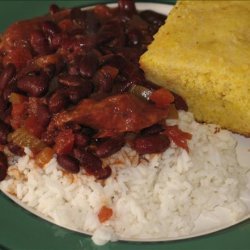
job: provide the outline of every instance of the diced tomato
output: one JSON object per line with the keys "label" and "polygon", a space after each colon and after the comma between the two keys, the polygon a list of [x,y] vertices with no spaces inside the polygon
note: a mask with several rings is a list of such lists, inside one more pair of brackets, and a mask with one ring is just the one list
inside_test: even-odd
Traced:
{"label": "diced tomato", "polygon": [[74,135],[71,129],[65,129],[67,130],[60,131],[55,140],[55,144],[54,149],[57,154],[66,154],[71,152],[73,148],[74,142]]}
{"label": "diced tomato", "polygon": [[179,129],[177,125],[173,125],[175,126],[167,126],[165,131],[162,133],[165,133],[177,146],[182,148],[189,152],[187,141],[188,139],[189,141],[192,137],[192,135],[190,133],[184,132],[183,131]]}
{"label": "diced tomato", "polygon": [[28,131],[33,135],[37,137],[40,137],[41,133],[43,132],[45,128],[40,125],[36,116],[34,115],[32,115],[28,117],[24,122],[24,126],[27,130]]}
{"label": "diced tomato", "polygon": [[110,219],[110,218],[113,214],[113,210],[110,208],[106,206],[102,206],[102,207],[99,212],[98,214],[98,218],[101,223],[102,223]]}
{"label": "diced tomato", "polygon": [[174,100],[174,98],[173,94],[169,91],[163,88],[161,88],[159,89],[154,91],[150,96],[150,100],[155,103],[155,105],[159,108],[165,108],[169,106]]}

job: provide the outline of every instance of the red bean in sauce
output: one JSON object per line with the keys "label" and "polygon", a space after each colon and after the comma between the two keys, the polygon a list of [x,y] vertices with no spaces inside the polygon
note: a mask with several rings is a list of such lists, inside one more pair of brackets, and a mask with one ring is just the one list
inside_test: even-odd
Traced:
{"label": "red bean in sauce", "polygon": [[[69,154],[62,154],[57,157],[59,164],[68,172],[76,173],[80,171],[80,166],[84,168],[87,174],[93,175],[97,179],[104,179],[109,177],[112,173],[110,166],[103,167],[101,158],[108,157],[117,152],[125,145],[125,132],[119,136],[115,133],[103,139],[97,139],[98,135],[103,132],[84,124],[68,123],[51,131],[51,122],[59,113],[73,108],[85,98],[91,98],[96,101],[102,100],[108,96],[127,92],[132,84],[138,84],[148,87],[148,82],[139,66],[138,60],[147,47],[148,43],[152,41],[153,35],[164,22],[166,17],[151,11],[137,12],[134,2],[129,0],[118,0],[118,7],[114,9],[100,5],[91,10],[84,11],[79,8],[75,8],[69,11],[60,9],[57,5],[50,5],[49,16],[41,19],[35,27],[31,26],[27,40],[23,41],[32,58],[20,68],[11,63],[1,66],[2,71],[0,77],[0,116],[5,122],[0,121],[0,144],[8,147],[11,152],[17,155],[22,155],[24,149],[6,140],[12,128],[7,123],[11,122],[13,104],[9,102],[9,97],[12,92],[20,94],[30,104],[30,98],[41,98],[35,116],[40,126],[46,128],[39,138],[48,146],[54,147],[56,136],[65,129],[70,129],[75,139],[73,149]],[[156,124],[135,133],[134,148],[139,154],[163,152],[169,145],[169,140],[164,136],[159,134],[162,130],[162,125]],[[0,167],[0,178],[5,178],[7,171],[7,158],[1,151],[0,158],[4,160]],[[176,108],[186,109],[184,101],[177,97],[175,102]],[[24,112],[20,124],[27,118],[27,112]],[[22,56],[14,58],[19,66],[19,60],[23,60]],[[17,47],[18,53],[22,54],[22,47]],[[1,55],[5,56],[5,52],[0,49]]]}
{"label": "red bean in sauce", "polygon": [[163,152],[169,147],[170,143],[169,139],[166,136],[162,135],[146,135],[144,136],[139,136],[134,140],[134,144],[133,146],[136,151],[140,154],[144,154],[161,153]]}
{"label": "red bean in sauce", "polygon": [[7,139],[8,135],[12,130],[11,126],[0,120],[0,144],[4,145],[7,144]]}
{"label": "red bean in sauce", "polygon": [[125,142],[124,137],[120,136],[115,138],[110,138],[99,144],[98,143],[94,151],[97,156],[101,158],[107,157],[112,155],[113,154],[117,152],[124,146]]}
{"label": "red bean in sauce", "polygon": [[32,97],[40,97],[46,94],[47,91],[49,86],[48,80],[46,75],[44,74],[40,74],[42,75],[28,75],[18,80],[17,85],[18,88],[29,96]]}
{"label": "red bean in sauce", "polygon": [[7,158],[4,153],[0,151],[0,181],[4,180],[7,175],[8,164],[7,159]]}
{"label": "red bean in sauce", "polygon": [[12,79],[15,75],[16,71],[15,66],[12,64],[8,64],[1,73],[0,76],[0,94],[1,92],[4,88],[5,88],[7,84],[9,84]]}
{"label": "red bean in sauce", "polygon": [[64,155],[59,155],[57,156],[57,160],[60,166],[67,171],[73,173],[78,173],[80,171],[79,162],[78,160],[70,155],[68,155],[62,154]]}

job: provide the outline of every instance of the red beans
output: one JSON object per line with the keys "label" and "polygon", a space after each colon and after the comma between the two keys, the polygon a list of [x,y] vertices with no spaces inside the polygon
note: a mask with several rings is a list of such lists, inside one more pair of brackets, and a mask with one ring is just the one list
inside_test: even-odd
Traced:
{"label": "red beans", "polygon": [[150,24],[153,24],[159,26],[163,25],[166,19],[166,16],[150,10],[145,10],[140,13],[140,16]]}
{"label": "red beans", "polygon": [[59,9],[58,5],[54,4],[51,4],[49,8],[49,11],[50,15],[54,15],[55,14],[59,11],[60,11],[60,7]]}
{"label": "red beans", "polygon": [[42,55],[49,54],[51,51],[48,40],[47,39],[42,31],[36,30],[30,34],[30,42],[33,49],[37,54]]}
{"label": "red beans", "polygon": [[99,21],[94,13],[89,11],[83,11],[79,8],[75,8],[71,10],[71,19],[77,24],[82,27],[87,34],[95,33],[98,30],[99,26]]}
{"label": "red beans", "polygon": [[174,94],[174,104],[176,109],[178,110],[182,110],[187,111],[188,109],[188,108],[187,104],[182,97],[176,94]]}
{"label": "red beans", "polygon": [[79,160],[81,165],[89,175],[93,175],[94,176],[98,179],[103,179],[108,177],[111,173],[111,169],[110,167],[102,168],[102,162],[99,157],[96,156],[90,152],[83,149],[75,149],[74,152],[74,156]]}
{"label": "red beans", "polygon": [[[30,131],[39,131],[36,135],[47,145],[53,147],[58,156],[58,162],[67,172],[78,173],[81,165],[87,173],[98,179],[108,178],[112,172],[110,166],[102,167],[102,159],[119,151],[125,143],[125,133],[118,137],[111,136],[117,131],[97,131],[93,128],[84,127],[76,122],[69,122],[61,127],[55,128],[52,121],[59,113],[72,108],[84,98],[90,98],[96,101],[103,99],[112,94],[127,92],[131,85],[139,83],[147,87],[147,82],[138,65],[139,58],[152,38],[152,34],[164,21],[166,17],[150,12],[137,13],[134,2],[130,0],[118,0],[118,9],[114,10],[106,6],[98,6],[91,10],[84,11],[79,8],[61,11],[57,5],[51,5],[48,16],[37,20],[35,25],[31,23],[27,43],[27,48],[17,48],[27,50],[28,56],[23,59],[23,53],[14,53],[13,64],[6,65],[0,76],[0,118],[5,121],[13,121],[13,114],[9,111],[13,110],[8,98],[10,94],[14,92],[25,96],[28,104],[28,111],[22,113],[19,125],[23,126]],[[140,131],[133,131],[135,135],[133,139],[135,149],[140,154],[160,152],[164,151],[169,145],[169,139],[159,134],[163,129],[161,125],[157,124]],[[0,122],[0,144],[8,147],[10,151],[16,155],[23,155],[23,149],[12,143],[7,143],[7,137],[10,132],[11,128],[3,122]],[[7,172],[7,167],[1,167],[0,174],[4,177]],[[95,135],[106,135],[108,138],[96,140]],[[183,107],[183,102],[177,98],[175,105]],[[32,100],[37,100],[36,105],[32,108]],[[10,52],[1,54],[2,57],[9,56]],[[13,65],[22,65],[18,69]],[[6,159],[0,164],[6,165]],[[21,26],[20,32],[22,36],[23,31]],[[0,159],[6,157],[0,154]]]}
{"label": "red beans", "polygon": [[119,10],[123,12],[126,12],[131,14],[136,13],[136,10],[134,1],[128,0],[119,0],[118,2]]}
{"label": "red beans", "polygon": [[4,145],[7,144],[7,139],[8,135],[11,131],[11,129],[12,131],[11,126],[0,120],[0,144]]}
{"label": "red beans", "polygon": [[163,152],[169,147],[170,143],[169,139],[165,136],[161,135],[147,135],[145,136],[140,136],[135,139],[133,147],[139,154],[144,154],[161,153]]}
{"label": "red beans", "polygon": [[74,152],[74,156],[77,158],[88,173],[93,173],[102,167],[102,161],[96,156],[90,152],[83,149],[75,149]]}
{"label": "red beans", "polygon": [[60,83],[65,86],[72,87],[77,87],[83,85],[85,82],[86,81],[79,76],[75,75],[63,74],[59,74],[57,78],[59,83]]}
{"label": "red beans", "polygon": [[21,156],[25,155],[24,149],[21,147],[17,145],[12,143],[8,143],[8,148],[10,152],[16,155]]}
{"label": "red beans", "polygon": [[50,97],[49,101],[48,106],[49,104],[49,109],[51,113],[57,113],[64,109],[68,105],[69,101],[69,98],[61,91],[57,91]]}
{"label": "red beans", "polygon": [[93,76],[98,67],[98,60],[95,54],[93,53],[87,53],[87,54],[83,56],[80,62],[79,68],[81,76],[87,78],[89,78]]}
{"label": "red beans", "polygon": [[41,26],[42,26],[42,28],[43,32],[47,35],[54,36],[56,34],[60,33],[60,29],[56,23],[51,21],[44,21]]}
{"label": "red beans", "polygon": [[89,136],[86,135],[80,132],[76,133],[75,134],[75,138],[74,145],[77,147],[84,147],[88,145],[90,140]]}
{"label": "red beans", "polygon": [[65,96],[66,95],[67,95],[72,103],[77,103],[80,99],[88,97],[91,93],[93,89],[92,83],[88,80],[85,80],[79,76],[75,75],[64,74],[60,74],[58,77],[58,82],[67,87],[69,87],[64,89]]}
{"label": "red beans", "polygon": [[12,79],[15,75],[16,71],[15,66],[12,64],[8,64],[3,70],[0,76],[0,94],[1,92]]}
{"label": "red beans", "polygon": [[0,181],[4,180],[7,175],[8,164],[6,155],[2,152],[0,150]]}
{"label": "red beans", "polygon": [[118,72],[119,72],[117,68],[107,65],[104,66],[96,72],[96,73],[93,80],[97,87],[98,91],[98,92],[107,93],[111,92],[113,85],[114,80],[118,74]]}
{"label": "red beans", "polygon": [[68,97],[71,102],[71,103],[76,104],[82,99],[89,96],[92,91],[92,84],[89,82],[85,82],[87,83],[82,86],[76,87],[71,87],[65,88],[64,92]]}
{"label": "red beans", "polygon": [[95,176],[96,178],[100,180],[102,179],[106,179],[112,174],[112,170],[111,170],[110,166],[107,166],[103,168],[98,171],[98,172]]}
{"label": "red beans", "polygon": [[95,153],[98,157],[102,158],[110,156],[115,153],[117,152],[124,146],[125,142],[124,137],[117,137],[115,138],[110,138],[103,142],[96,146]]}
{"label": "red beans", "polygon": [[0,119],[3,119],[5,115],[7,108],[8,110],[8,105],[7,101],[3,99],[4,98],[0,96]]}
{"label": "red beans", "polygon": [[160,26],[164,24],[166,19],[166,16],[163,15],[150,10],[146,10],[141,12],[140,15],[149,25],[149,31],[153,34],[157,32]]}
{"label": "red beans", "polygon": [[141,132],[142,135],[150,135],[157,134],[163,131],[165,130],[163,129],[165,129],[163,125],[159,124],[155,124],[147,128],[144,128]]}
{"label": "red beans", "polygon": [[129,31],[127,35],[128,39],[128,44],[131,46],[136,46],[140,45],[142,40],[142,36],[140,31],[136,29],[132,29],[134,30]]}
{"label": "red beans", "polygon": [[33,97],[40,97],[46,94],[49,85],[47,76],[45,75],[47,74],[42,74],[38,75],[27,75],[17,81],[17,86],[21,91],[25,92],[28,96]]}
{"label": "red beans", "polygon": [[59,155],[57,156],[57,160],[60,166],[66,170],[67,171],[73,173],[78,173],[80,171],[79,162],[79,161],[70,155],[62,154],[64,155]]}

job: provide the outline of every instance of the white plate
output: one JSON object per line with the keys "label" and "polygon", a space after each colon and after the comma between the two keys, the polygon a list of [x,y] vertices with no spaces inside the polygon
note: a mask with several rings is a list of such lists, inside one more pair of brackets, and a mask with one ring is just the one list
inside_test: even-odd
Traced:
{"label": "white plate", "polygon": [[[246,202],[248,202],[249,212],[245,217],[239,219],[233,223],[227,224],[229,223],[223,223],[217,224],[210,220],[203,217],[203,224],[198,225],[197,224],[193,234],[188,235],[179,237],[165,238],[155,238],[143,240],[145,242],[167,241],[184,239],[191,238],[204,235],[215,232],[230,227],[250,218],[250,200]],[[238,143],[237,149],[237,153],[238,159],[241,165],[250,165],[250,138],[246,138],[238,135],[234,135],[234,136]],[[150,9],[163,14],[168,14],[171,9],[172,9],[172,5],[153,3],[137,3],[137,10],[146,10]],[[24,208],[24,209],[41,218],[54,224],[57,224],[50,218],[45,216],[41,213],[29,207],[23,203],[18,200],[15,196],[5,193],[8,197],[20,206]],[[80,231],[70,227],[66,227],[67,229],[89,235],[92,235],[87,231]],[[121,238],[118,240],[133,241],[142,241],[135,238]],[[117,4],[109,4],[113,7]],[[57,225],[60,226],[62,225]]]}

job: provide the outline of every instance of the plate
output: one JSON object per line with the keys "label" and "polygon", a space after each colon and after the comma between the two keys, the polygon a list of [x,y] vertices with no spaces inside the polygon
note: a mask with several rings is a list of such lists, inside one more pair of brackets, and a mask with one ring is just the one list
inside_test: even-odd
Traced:
{"label": "plate", "polygon": [[[19,207],[2,194],[0,196],[0,227],[5,229],[0,235],[0,249],[88,249],[96,249],[97,247],[92,243],[90,237],[64,229],[42,220],[33,215],[36,215],[48,220],[49,219],[40,214],[35,212],[24,206],[25,210]],[[133,249],[193,249],[197,247],[205,249],[222,249],[221,247],[228,249],[234,246],[232,239],[235,239],[237,243],[237,249],[247,249],[250,243],[248,235],[250,234],[250,225],[249,220],[226,230],[206,236],[177,242],[174,241],[161,243],[142,244],[138,243],[126,243],[122,242],[110,243],[103,247],[103,249]],[[235,136],[239,143],[238,151],[239,159],[242,164],[249,164],[250,160],[249,152],[250,144],[250,140],[240,136]],[[137,9],[151,9],[165,14],[169,12],[172,6],[164,4],[148,3],[139,3]],[[25,18],[41,14],[47,11],[48,2],[42,2],[38,3],[44,8],[39,8],[39,12],[35,14],[29,10],[29,15],[19,14],[20,18]],[[206,229],[201,233],[194,234],[188,237],[199,236],[223,229],[233,225],[224,225],[213,230]],[[70,4],[72,6],[80,5],[83,2],[73,1]],[[245,218],[241,218],[237,223],[250,218],[248,214]],[[26,3],[27,6],[33,6],[34,2]],[[13,196],[8,196],[17,203],[19,203]],[[62,2],[58,5],[68,5],[69,3]],[[8,12],[11,16],[12,10],[7,8]],[[88,1],[89,4],[94,4],[94,1]],[[12,16],[13,20],[18,19],[16,16]],[[16,4],[20,6],[20,2],[16,2]],[[12,7],[10,3],[6,6]],[[33,214],[26,211],[31,211]]]}

